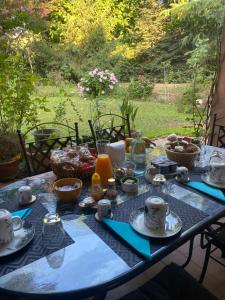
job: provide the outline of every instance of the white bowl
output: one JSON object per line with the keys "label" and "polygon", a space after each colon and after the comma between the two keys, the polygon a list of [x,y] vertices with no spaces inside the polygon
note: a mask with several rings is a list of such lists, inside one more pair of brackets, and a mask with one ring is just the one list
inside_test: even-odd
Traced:
{"label": "white bowl", "polygon": [[[138,178],[134,177],[126,176],[121,179],[121,186],[123,191],[127,193],[136,193],[138,190],[138,185],[139,181]],[[124,182],[128,179],[136,180],[135,181],[135,183],[131,184],[126,183]]]}

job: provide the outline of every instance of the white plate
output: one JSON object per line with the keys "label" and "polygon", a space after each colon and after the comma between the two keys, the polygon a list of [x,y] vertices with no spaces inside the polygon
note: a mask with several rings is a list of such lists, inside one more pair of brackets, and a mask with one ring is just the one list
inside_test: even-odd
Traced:
{"label": "white plate", "polygon": [[223,189],[225,189],[225,185],[223,184],[219,184],[219,183],[217,184],[210,181],[210,178],[208,174],[203,174],[201,177],[202,181],[211,186]]}
{"label": "white plate", "polygon": [[141,209],[136,210],[131,213],[130,219],[130,223],[133,229],[137,231],[137,232],[141,234],[149,237],[160,238],[166,238],[171,237],[175,235],[181,230],[182,226],[182,222],[181,220],[174,212],[170,211],[170,213],[166,218],[165,228],[155,229],[150,229],[144,225],[144,208],[139,208]]}
{"label": "white plate", "polygon": [[25,222],[20,230],[16,231],[14,231],[14,237],[12,241],[6,244],[0,245],[0,257],[2,257],[7,256],[16,252],[20,250],[26,246],[33,238],[35,233],[35,230],[32,224]]}

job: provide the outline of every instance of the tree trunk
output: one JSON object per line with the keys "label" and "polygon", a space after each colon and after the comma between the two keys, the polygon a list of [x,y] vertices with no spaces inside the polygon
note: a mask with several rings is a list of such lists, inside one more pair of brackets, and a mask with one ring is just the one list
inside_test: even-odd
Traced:
{"label": "tree trunk", "polygon": [[216,145],[218,131],[217,133],[216,129],[213,133],[213,138],[211,139],[210,137],[212,133],[213,129],[213,127],[214,117],[216,113],[216,119],[218,119],[222,118],[222,119],[218,121],[220,125],[224,125],[225,127],[225,18],[224,20],[222,34],[221,34],[219,46],[218,67],[215,77],[215,78],[212,84],[211,90],[208,101],[208,113],[207,130],[208,144],[212,141],[212,145]]}

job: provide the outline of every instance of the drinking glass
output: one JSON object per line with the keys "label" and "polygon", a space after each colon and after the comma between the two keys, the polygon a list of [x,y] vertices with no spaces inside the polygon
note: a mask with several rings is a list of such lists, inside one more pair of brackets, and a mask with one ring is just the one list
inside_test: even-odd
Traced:
{"label": "drinking glass", "polygon": [[65,232],[60,218],[58,214],[49,213],[48,212],[43,219],[42,236],[43,243],[46,248],[50,250],[58,250],[63,244],[65,237]]}
{"label": "drinking glass", "polygon": [[109,140],[98,140],[96,141],[97,153],[100,154],[106,154],[108,153],[107,149],[108,151],[108,146],[110,142]]}

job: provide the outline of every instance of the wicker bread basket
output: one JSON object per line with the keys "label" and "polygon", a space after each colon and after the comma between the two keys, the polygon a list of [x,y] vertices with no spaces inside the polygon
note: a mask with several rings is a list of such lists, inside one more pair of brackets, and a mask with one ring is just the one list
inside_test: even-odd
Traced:
{"label": "wicker bread basket", "polygon": [[199,147],[193,144],[192,144],[195,148],[196,146],[196,151],[191,153],[174,152],[166,148],[169,146],[165,146],[165,150],[168,158],[169,159],[176,162],[180,165],[184,166],[188,168],[192,168],[194,166],[194,162],[196,158],[199,154],[201,150],[200,149]]}
{"label": "wicker bread basket", "polygon": [[53,173],[57,176],[58,179],[63,178],[78,178],[85,182],[86,182],[90,181],[93,174],[95,170],[95,165],[92,166],[92,167],[85,171],[80,168],[75,167],[75,166],[70,163],[57,163],[51,162],[51,165]]}

